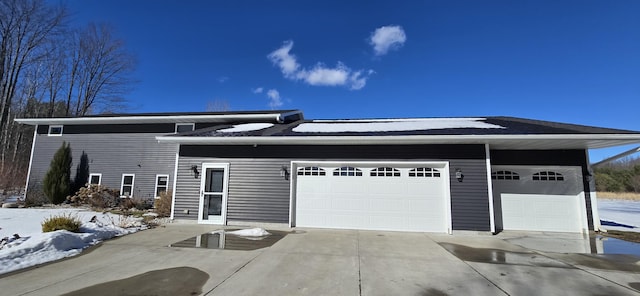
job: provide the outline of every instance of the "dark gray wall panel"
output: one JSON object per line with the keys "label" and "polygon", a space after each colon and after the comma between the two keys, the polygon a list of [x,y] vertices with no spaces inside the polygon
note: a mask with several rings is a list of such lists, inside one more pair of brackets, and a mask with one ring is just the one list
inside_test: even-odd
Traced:
{"label": "dark gray wall panel", "polygon": [[120,190],[122,173],[135,174],[134,189],[134,197],[153,198],[155,194],[155,182],[156,174],[165,174],[170,176],[169,185],[170,190],[173,184],[173,174],[175,167],[175,160],[177,148],[177,144],[160,144],[155,140],[155,136],[163,134],[66,134],[58,136],[37,135],[33,156],[29,182],[30,186],[40,183],[49,168],[51,160],[56,151],[61,147],[63,140],[70,144],[73,154],[72,179],[75,175],[76,167],[84,150],[89,159],[90,173],[102,173],[102,184],[110,188]]}
{"label": "dark gray wall panel", "polygon": [[200,192],[200,186],[201,178],[196,179],[192,173],[191,166],[196,164],[199,170],[202,171],[202,163],[229,163],[229,183],[227,205],[227,221],[251,221],[275,223],[287,223],[289,219],[289,182],[279,175],[282,166],[289,166],[290,160],[280,159],[240,159],[218,158],[186,157],[180,157],[178,172],[178,182],[176,190],[176,200],[174,218],[181,219],[197,220]]}
{"label": "dark gray wall panel", "polygon": [[[488,189],[487,178],[486,163],[485,159],[456,159],[450,161],[450,182],[452,217],[452,226],[453,230],[491,231],[490,224],[490,219]],[[463,181],[459,182],[455,177],[455,173],[456,169],[460,169],[464,176]]]}
{"label": "dark gray wall panel", "polygon": [[583,181],[582,179],[587,213],[588,226],[590,230],[594,230],[593,223],[593,217],[590,192],[589,183],[586,179],[590,174],[585,150],[491,150],[491,165],[533,165],[578,166],[582,168]]}
{"label": "dark gray wall panel", "polygon": [[[175,132],[175,123],[155,123],[153,124],[95,124],[73,125],[63,125],[63,134],[90,134],[113,133],[160,133],[169,134]],[[48,125],[38,125],[38,134],[48,134]]]}

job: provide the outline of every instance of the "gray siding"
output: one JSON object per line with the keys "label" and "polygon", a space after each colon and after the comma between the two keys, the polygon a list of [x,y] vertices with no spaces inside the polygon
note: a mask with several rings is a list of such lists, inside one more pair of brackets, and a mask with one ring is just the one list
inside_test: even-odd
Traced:
{"label": "gray siding", "polygon": [[[289,182],[280,177],[280,168],[293,160],[300,161],[386,161],[450,161],[450,167],[452,218],[453,230],[462,230],[490,231],[489,200],[484,145],[396,145],[374,146],[249,146],[181,146],[176,195],[176,204],[174,217],[178,219],[197,219],[200,180],[194,178],[190,170],[192,164],[201,167],[201,162],[230,162],[230,172],[228,202],[228,220],[272,222],[287,222],[289,217]],[[461,169],[465,177],[462,183],[455,179],[455,169]],[[221,158],[208,157],[216,155]]]}
{"label": "gray siding", "polygon": [[135,174],[133,196],[143,198],[154,198],[155,182],[156,174],[164,174],[169,175],[169,189],[172,189],[174,171],[177,148],[177,144],[159,144],[154,137],[163,134],[135,133],[112,133],[110,134],[64,134],[60,136],[49,136],[41,134],[36,135],[35,144],[29,179],[29,186],[39,186],[47,171],[54,154],[61,147],[63,140],[70,144],[73,154],[72,179],[75,175],[76,167],[84,150],[89,159],[90,173],[102,173],[101,184],[113,189],[120,190],[122,174]]}
{"label": "gray siding", "polygon": [[283,159],[241,159],[219,158],[186,157],[182,156],[179,161],[174,218],[179,219],[197,220],[202,175],[196,179],[192,173],[191,166],[196,164],[201,171],[203,163],[229,163],[229,178],[227,206],[227,221],[252,221],[278,223],[287,223],[289,218],[289,182],[280,176],[280,170],[283,165],[288,167],[290,161]]}

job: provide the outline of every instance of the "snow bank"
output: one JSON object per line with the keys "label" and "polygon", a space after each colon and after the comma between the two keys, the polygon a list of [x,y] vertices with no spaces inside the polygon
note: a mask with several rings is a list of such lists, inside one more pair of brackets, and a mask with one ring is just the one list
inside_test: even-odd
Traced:
{"label": "snow bank", "polygon": [[[620,200],[598,199],[598,209],[601,221],[607,221],[609,225],[603,225],[603,228],[610,230],[615,230],[636,232],[640,232],[640,201]],[[616,224],[621,224],[631,227],[617,226],[612,226]]]}
{"label": "snow bank", "polygon": [[[7,238],[4,245],[0,245],[0,274],[1,274],[80,254],[83,249],[107,239],[135,232],[144,228],[139,219],[124,217],[115,214],[94,212],[77,209],[0,209],[0,238]],[[47,217],[70,214],[77,217],[83,222],[80,229],[81,233],[74,233],[64,230],[42,233],[41,224]],[[88,222],[95,216],[95,222]],[[13,236],[18,233],[19,239]]]}
{"label": "snow bank", "polygon": [[266,236],[271,234],[264,229],[260,228],[253,228],[251,229],[245,229],[227,232],[229,234],[240,236],[255,237]]}
{"label": "snow bank", "polygon": [[358,120],[349,121],[349,120],[331,122],[323,121],[319,122],[303,123],[292,129],[295,132],[315,132],[319,133],[324,132],[381,132],[404,131],[442,129],[465,128],[474,128],[487,129],[504,128],[504,127],[484,122],[484,118],[430,118],[428,119],[396,120],[379,120],[367,122],[363,122]]}

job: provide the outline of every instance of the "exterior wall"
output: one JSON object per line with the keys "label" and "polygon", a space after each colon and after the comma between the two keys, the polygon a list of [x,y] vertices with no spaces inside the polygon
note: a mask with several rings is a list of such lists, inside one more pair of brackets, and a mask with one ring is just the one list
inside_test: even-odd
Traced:
{"label": "exterior wall", "polygon": [[586,179],[590,174],[585,150],[491,150],[491,165],[534,165],[565,166],[578,166],[582,168],[583,182],[582,186],[585,196],[585,201],[587,213],[588,226],[590,230],[594,230],[593,221],[593,212],[591,202],[589,183]]}
{"label": "exterior wall", "polygon": [[[242,145],[224,146],[202,145],[181,145],[180,152],[174,218],[197,220],[200,180],[194,178],[190,170],[192,164],[201,167],[202,162],[229,162],[230,168],[227,220],[232,220],[271,222],[287,222],[289,218],[289,205],[290,183],[280,176],[280,168],[294,160],[337,161],[450,161],[450,184],[453,230],[490,231],[489,199],[484,145],[379,145],[375,146],[299,145],[280,145],[250,146]],[[455,177],[455,169],[460,169],[464,175],[463,182],[458,182]],[[186,209],[190,214],[184,214]]]}
{"label": "exterior wall", "polygon": [[[40,186],[55,152],[61,147],[63,140],[70,144],[73,156],[72,173],[72,180],[75,175],[76,169],[83,151],[87,154],[89,161],[90,173],[102,173],[101,184],[113,189],[120,190],[122,174],[135,174],[133,196],[143,198],[151,198],[155,197],[156,174],[164,174],[169,175],[168,189],[172,189],[173,179],[173,174],[175,167],[175,155],[178,145],[159,143],[155,140],[156,135],[164,135],[168,133],[126,133],[126,127],[120,128],[120,133],[66,133],[79,129],[79,127],[69,128],[65,125],[62,136],[47,136],[47,126],[38,126],[29,178],[29,187]],[[85,129],[87,132],[91,129]]]}

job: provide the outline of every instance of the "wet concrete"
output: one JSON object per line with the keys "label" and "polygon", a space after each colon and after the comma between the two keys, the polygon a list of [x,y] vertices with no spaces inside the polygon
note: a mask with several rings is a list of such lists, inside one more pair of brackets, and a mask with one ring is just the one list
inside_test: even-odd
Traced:
{"label": "wet concrete", "polygon": [[538,252],[517,252],[491,248],[477,248],[449,243],[440,243],[441,246],[460,259],[466,261],[482,263],[546,267],[565,268],[575,269],[577,265],[597,269],[614,271],[635,272],[640,272],[640,257],[622,254],[588,254],[566,253]]}
{"label": "wet concrete", "polygon": [[267,230],[270,234],[270,235],[258,237],[246,237],[224,233],[227,232],[236,230],[238,229],[225,229],[227,230],[213,231],[216,233],[206,233],[175,243],[169,245],[169,247],[190,248],[222,249],[247,251],[256,250],[272,246],[281,239],[286,236],[290,232],[271,230]]}
{"label": "wet concrete", "polygon": [[90,295],[94,296],[123,295],[149,295],[166,296],[174,295],[178,296],[187,295],[200,295],[202,292],[202,288],[209,278],[208,274],[198,269],[189,267],[178,267],[173,268],[158,270],[148,272],[128,278],[99,284],[64,294],[64,296],[73,296]]}
{"label": "wet concrete", "polygon": [[433,288],[429,288],[427,289],[426,289],[419,294],[421,296],[448,296],[450,295],[440,290]]}
{"label": "wet concrete", "polygon": [[631,282],[633,283],[629,283],[629,286],[639,291],[640,291],[640,282]]}

